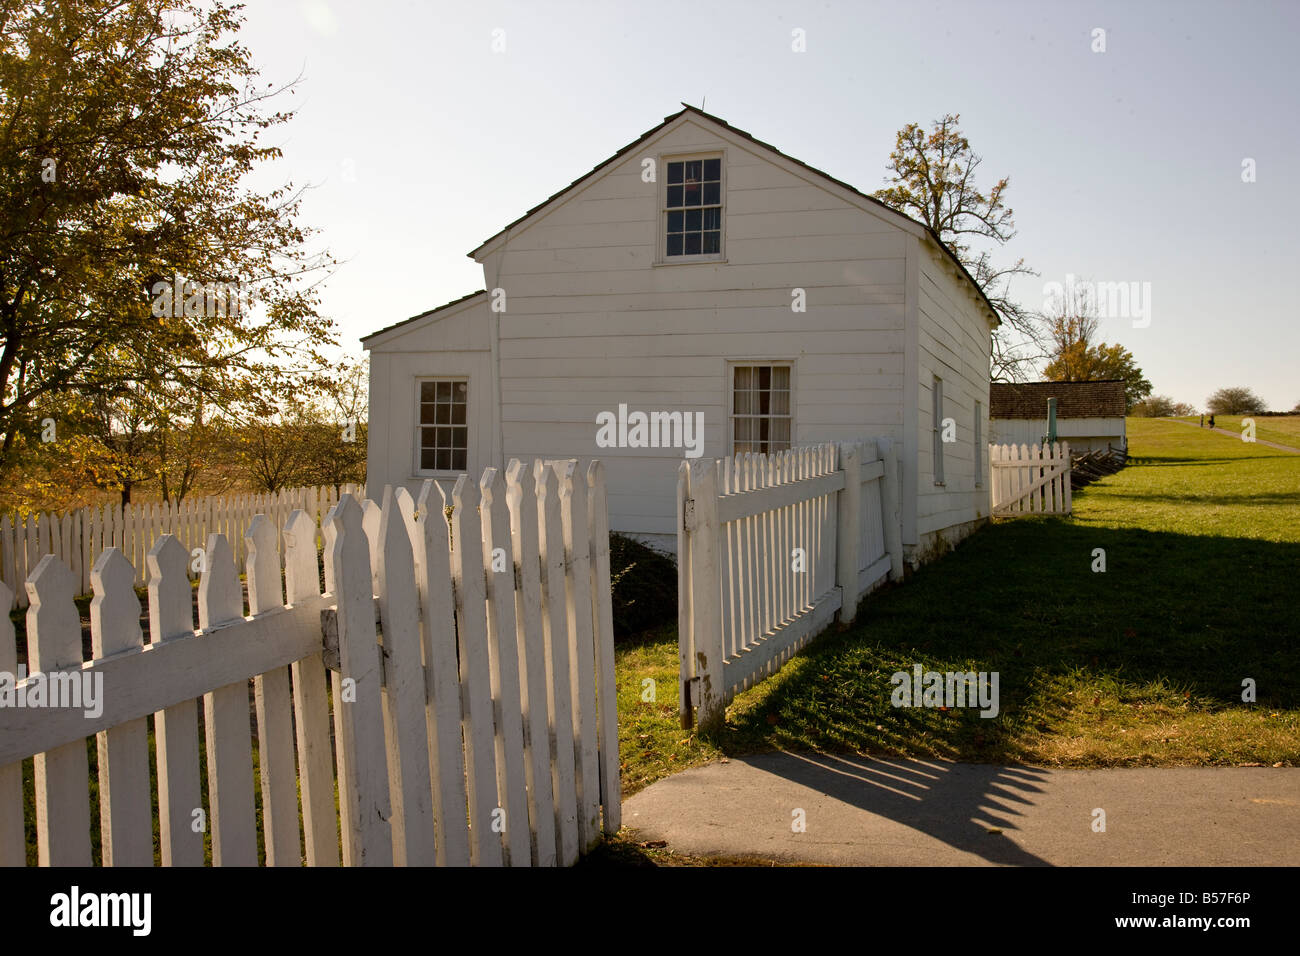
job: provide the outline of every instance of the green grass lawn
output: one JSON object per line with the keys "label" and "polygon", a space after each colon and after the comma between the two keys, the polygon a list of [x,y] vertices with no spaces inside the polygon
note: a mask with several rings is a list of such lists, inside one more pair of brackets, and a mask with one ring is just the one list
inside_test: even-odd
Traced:
{"label": "green grass lawn", "polygon": [[[1300,448],[1300,415],[1286,416],[1254,417],[1257,439]],[[1241,423],[1243,416],[1218,415],[1215,422],[1216,427],[1240,433],[1242,429]],[[1185,416],[1181,420],[1199,424],[1200,416]]]}
{"label": "green grass lawn", "polygon": [[[1161,420],[1129,419],[1130,466],[1075,495],[1072,519],[1023,518],[987,527],[901,585],[868,598],[850,629],[827,633],[772,678],[740,696],[729,706],[725,729],[703,742],[677,726],[676,635],[665,631],[619,653],[620,721],[625,793],[633,793],[664,774],[717,756],[782,748],[1076,767],[1300,763],[1300,616],[1294,596],[1300,560],[1300,457]],[[928,670],[998,671],[1002,713],[986,720],[974,710],[896,709],[890,704],[891,675],[920,663]],[[646,676],[655,679],[659,700],[653,708],[630,697]],[[1257,703],[1242,702],[1242,680],[1256,681]],[[1096,548],[1105,550],[1106,572],[1091,571]]]}

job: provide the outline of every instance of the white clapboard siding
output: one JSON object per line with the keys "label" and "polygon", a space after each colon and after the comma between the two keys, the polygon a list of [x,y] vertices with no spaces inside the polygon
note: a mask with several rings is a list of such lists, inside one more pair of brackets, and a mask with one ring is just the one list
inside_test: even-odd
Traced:
{"label": "white clapboard siding", "polygon": [[[426,482],[417,505],[405,489],[386,490],[382,506],[342,494],[323,524],[326,593],[320,593],[316,523],[294,503],[323,508],[332,496],[251,495],[187,525],[178,508],[108,509],[84,522],[103,545],[90,574],[92,661],[80,664],[81,632],[74,597],[80,587],[72,532],[78,523],[34,520],[34,535],[49,534],[52,548],[27,581],[34,671],[75,668],[102,691],[94,712],[0,708],[0,862],[91,863],[87,735],[97,736],[102,862],[116,865],[202,865],[208,834],[215,865],[255,865],[262,845],[267,865],[296,865],[329,865],[346,864],[571,865],[605,833],[621,825],[605,480],[601,463],[511,461],[506,470],[488,468],[477,483],[462,475],[447,501],[435,482]],[[37,842],[27,847],[22,819],[21,760],[36,756]],[[150,640],[145,645],[130,559],[146,541]],[[154,846],[146,720],[152,714],[156,727],[159,841]],[[0,665],[14,668],[16,644],[6,620],[0,623]],[[238,535],[249,597],[245,613],[229,534]],[[179,535],[217,527],[193,556]],[[195,629],[189,568],[199,556],[198,625]],[[259,763],[254,772],[248,684],[252,681]],[[45,672],[17,684],[17,694],[45,684]],[[331,736],[336,743],[339,808],[335,810]],[[332,735],[325,670],[331,670],[334,726]],[[202,697],[205,747],[200,749],[197,702]]]}
{"label": "white clapboard siding", "polygon": [[838,615],[847,622],[855,616],[861,597],[887,579],[902,576],[901,522],[898,509],[900,474],[895,446],[883,439],[800,447],[769,455],[741,454],[730,460],[685,462],[679,471],[679,656],[681,664],[683,724],[690,727],[694,707],[699,707],[701,724],[716,725],[730,697],[772,673]]}

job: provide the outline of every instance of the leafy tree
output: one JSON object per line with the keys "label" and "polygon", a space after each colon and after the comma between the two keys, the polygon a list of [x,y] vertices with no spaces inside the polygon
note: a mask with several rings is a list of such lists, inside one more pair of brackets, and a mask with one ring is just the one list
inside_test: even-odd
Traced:
{"label": "leafy tree", "polygon": [[259,139],[292,117],[268,106],[283,90],[261,82],[248,52],[235,38],[243,19],[221,0],[64,0],[56,3],[5,3],[0,9],[0,436],[0,471],[11,468],[34,433],[38,405],[72,417],[86,401],[109,414],[107,436],[127,425],[111,411],[124,393],[166,389],[226,406],[234,390],[250,401],[286,382],[286,360],[320,361],[314,350],[332,340],[332,323],[320,316],[310,274],[333,262],[307,251],[308,231],[296,223],[301,193],[289,185],[261,193],[244,187],[246,176],[281,154]]}
{"label": "leafy tree", "polygon": [[872,195],[887,205],[926,224],[950,248],[988,298],[1003,323],[993,336],[992,372],[995,379],[1023,380],[1032,365],[1042,357],[1044,337],[1040,316],[1009,298],[1009,283],[1015,275],[1036,275],[1020,259],[1009,265],[995,265],[989,250],[974,251],[970,245],[971,238],[988,239],[1001,246],[1016,235],[1012,210],[1003,204],[1009,178],[999,179],[986,194],[975,185],[975,173],[982,162],[958,127],[959,114],[949,114],[933,122],[929,134],[918,124],[912,122],[898,132],[888,167],[893,174],[885,179],[887,186]]}
{"label": "leafy tree", "polygon": [[1263,413],[1267,408],[1265,401],[1247,387],[1226,387],[1216,390],[1207,400],[1207,408],[1215,414],[1240,415]]}
{"label": "leafy tree", "polygon": [[1045,378],[1052,381],[1084,381],[1123,380],[1125,384],[1126,410],[1130,411],[1151,393],[1152,385],[1144,376],[1131,353],[1118,344],[1093,343],[1099,323],[1095,308],[1086,287],[1081,286],[1070,300],[1064,294],[1054,302],[1048,315],[1048,333],[1051,344],[1049,352],[1050,359],[1043,372]]}
{"label": "leafy tree", "polygon": [[1133,404],[1129,413],[1141,417],[1163,417],[1184,416],[1196,414],[1196,410],[1189,404],[1184,402],[1175,402],[1171,397],[1162,395],[1153,395]]}

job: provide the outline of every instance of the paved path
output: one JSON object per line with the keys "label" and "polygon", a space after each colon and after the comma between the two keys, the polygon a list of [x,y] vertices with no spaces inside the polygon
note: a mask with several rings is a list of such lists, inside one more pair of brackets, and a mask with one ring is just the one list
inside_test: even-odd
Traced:
{"label": "paved path", "polygon": [[[848,865],[1188,865],[1231,866],[1300,865],[1300,768],[1141,768],[1079,771],[927,761],[777,753],[713,763],[663,779],[625,801],[622,821],[646,840],[666,840],[671,848],[687,854]],[[806,832],[792,832],[795,808],[805,811]],[[1095,808],[1105,810],[1105,833],[1093,831]]]}
{"label": "paved path", "polygon": [[[1256,439],[1255,444],[1261,445],[1296,454],[1300,454],[1300,448],[1297,448],[1260,439]],[[1208,430],[1240,440],[1241,432],[1216,427]],[[1161,419],[1192,427],[1200,427],[1197,423],[1187,422],[1176,419]]]}

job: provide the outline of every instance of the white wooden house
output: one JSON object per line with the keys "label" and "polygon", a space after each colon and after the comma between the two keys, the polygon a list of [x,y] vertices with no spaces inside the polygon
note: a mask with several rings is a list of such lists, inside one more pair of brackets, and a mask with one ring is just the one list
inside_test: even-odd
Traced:
{"label": "white wooden house", "polygon": [[[599,457],[607,463],[611,528],[672,549],[676,541],[675,484],[682,457],[776,450],[817,442],[887,436],[902,444],[904,545],[912,559],[966,534],[989,515],[986,454],[991,334],[998,317],[969,275],[930,230],[848,185],[693,107],[687,106],[472,250],[484,271],[486,288],[363,338],[372,365],[367,485],[416,484],[524,457]],[[638,413],[653,417],[654,429],[640,429]]]}
{"label": "white wooden house", "polygon": [[1056,398],[1057,437],[1059,441],[1068,442],[1072,453],[1114,450],[1127,452],[1125,413],[1126,409],[1125,383],[1120,379],[1082,382],[994,383],[990,387],[990,441],[1000,444],[1029,445],[1042,442],[1048,431],[1048,398]]}

